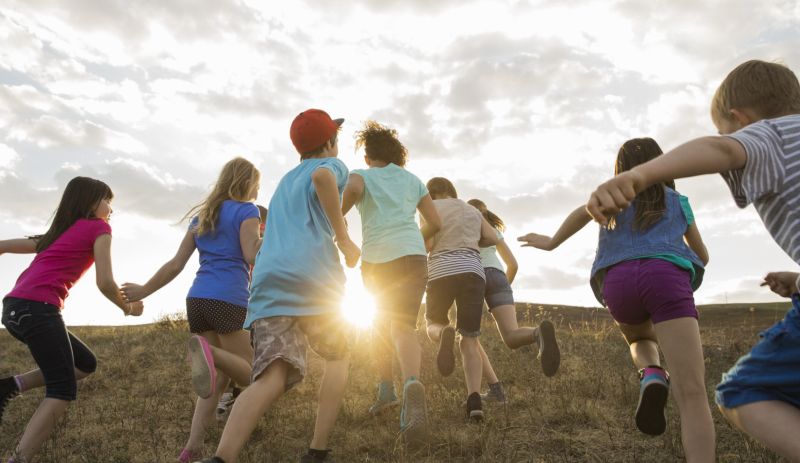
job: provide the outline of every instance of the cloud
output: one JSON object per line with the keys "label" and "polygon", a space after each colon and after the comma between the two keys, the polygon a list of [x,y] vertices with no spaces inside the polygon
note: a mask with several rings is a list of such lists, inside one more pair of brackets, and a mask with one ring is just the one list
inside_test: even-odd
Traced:
{"label": "cloud", "polygon": [[535,273],[522,276],[515,280],[515,285],[530,289],[564,290],[584,286],[586,286],[588,281],[588,275],[582,275],[554,267],[541,267]]}

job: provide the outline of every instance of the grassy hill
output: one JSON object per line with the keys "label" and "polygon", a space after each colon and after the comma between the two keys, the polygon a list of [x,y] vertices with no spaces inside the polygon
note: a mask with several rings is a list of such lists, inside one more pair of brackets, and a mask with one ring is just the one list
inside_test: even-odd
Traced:
{"label": "grassy hill", "polygon": [[[424,338],[423,381],[427,387],[433,444],[411,454],[397,442],[397,409],[376,418],[366,412],[374,397],[375,377],[369,352],[370,333],[354,332],[355,348],[348,392],[331,442],[337,461],[382,462],[496,461],[513,462],[667,462],[683,460],[675,403],[669,404],[667,433],[654,439],[637,432],[632,418],[638,392],[637,378],[626,345],[604,309],[521,303],[517,305],[521,324],[530,324],[547,315],[557,326],[562,349],[562,368],[554,378],[545,378],[536,364],[532,349],[507,350],[489,319],[485,319],[482,341],[511,399],[507,406],[484,406],[488,417],[483,425],[466,424],[461,406],[465,393],[460,365],[454,375],[442,379],[434,369],[434,346]],[[155,324],[135,327],[77,327],[73,331],[93,348],[99,359],[98,372],[79,386],[79,398],[42,455],[39,462],[172,462],[187,438],[193,404],[185,348],[189,334],[184,320],[163,320]],[[321,372],[321,361],[311,355],[309,375],[304,383],[279,400],[277,406],[263,419],[242,456],[240,462],[297,461],[310,440],[316,405],[316,388]],[[783,317],[789,304],[732,304],[701,307],[701,326],[705,351],[709,400],[720,377],[755,341],[758,332]],[[778,462],[774,455],[730,427],[714,408],[719,462]],[[42,396],[42,391],[29,392],[11,402],[0,429],[0,454],[7,456]],[[16,373],[35,366],[25,346],[0,329],[0,375]],[[212,425],[205,449],[212,453],[222,429]]]}

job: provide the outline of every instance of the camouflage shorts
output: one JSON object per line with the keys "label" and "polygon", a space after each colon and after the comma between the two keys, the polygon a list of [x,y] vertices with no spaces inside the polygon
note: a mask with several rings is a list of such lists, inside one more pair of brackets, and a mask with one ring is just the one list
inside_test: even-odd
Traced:
{"label": "camouflage shorts", "polygon": [[286,378],[286,391],[302,380],[306,373],[306,353],[308,346],[324,360],[339,360],[345,358],[350,350],[346,328],[339,315],[334,315],[306,316],[302,317],[280,316],[264,318],[254,321],[251,328],[251,338],[254,350],[254,360],[251,381],[255,382],[271,363],[280,359],[292,366]]}

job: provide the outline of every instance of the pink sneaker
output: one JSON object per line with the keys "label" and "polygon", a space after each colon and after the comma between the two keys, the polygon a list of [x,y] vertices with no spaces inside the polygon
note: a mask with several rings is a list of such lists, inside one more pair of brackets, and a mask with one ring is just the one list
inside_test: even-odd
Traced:
{"label": "pink sneaker", "polygon": [[213,395],[215,391],[216,381],[216,370],[212,353],[211,348],[206,339],[198,335],[193,335],[190,339],[188,345],[189,356],[191,361],[192,383],[193,388],[198,396],[205,399]]}
{"label": "pink sneaker", "polygon": [[178,463],[192,463],[197,460],[201,458],[200,454],[195,453],[187,448],[183,448],[178,458]]}

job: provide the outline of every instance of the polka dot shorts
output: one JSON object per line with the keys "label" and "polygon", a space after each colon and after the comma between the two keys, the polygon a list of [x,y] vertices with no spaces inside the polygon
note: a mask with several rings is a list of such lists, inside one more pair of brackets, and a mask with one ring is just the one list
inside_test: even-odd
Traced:
{"label": "polka dot shorts", "polygon": [[242,329],[247,313],[247,309],[243,307],[219,300],[199,298],[186,298],[187,317],[189,324],[190,333],[200,333],[208,331],[214,331],[221,334],[233,332]]}

